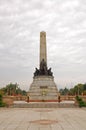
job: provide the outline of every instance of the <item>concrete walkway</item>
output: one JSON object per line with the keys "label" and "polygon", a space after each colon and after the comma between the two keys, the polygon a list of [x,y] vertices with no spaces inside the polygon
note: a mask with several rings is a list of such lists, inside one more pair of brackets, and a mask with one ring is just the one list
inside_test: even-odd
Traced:
{"label": "concrete walkway", "polygon": [[86,109],[78,108],[57,108],[53,109],[47,108],[15,108],[0,108],[0,130],[86,130]]}

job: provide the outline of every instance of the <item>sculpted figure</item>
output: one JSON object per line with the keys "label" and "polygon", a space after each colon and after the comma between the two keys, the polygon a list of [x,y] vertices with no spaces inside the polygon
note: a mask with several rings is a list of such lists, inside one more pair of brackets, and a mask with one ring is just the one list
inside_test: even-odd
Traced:
{"label": "sculpted figure", "polygon": [[42,70],[47,67],[46,62],[43,60],[45,59],[43,59],[40,64],[40,69]]}
{"label": "sculpted figure", "polygon": [[51,72],[51,68],[49,68],[48,71],[48,75],[52,76],[54,74]]}
{"label": "sculpted figure", "polygon": [[35,71],[34,76],[38,76],[39,74],[39,69],[35,68]]}
{"label": "sculpted figure", "polygon": [[41,75],[47,75],[47,66],[45,61],[43,60],[45,59],[43,59],[40,64],[40,71]]}
{"label": "sculpted figure", "polygon": [[43,59],[40,64],[40,69],[35,68],[34,78],[36,76],[43,75],[47,75],[52,76],[54,74],[51,72],[51,68],[47,69],[47,65],[45,61],[43,60],[45,59]]}

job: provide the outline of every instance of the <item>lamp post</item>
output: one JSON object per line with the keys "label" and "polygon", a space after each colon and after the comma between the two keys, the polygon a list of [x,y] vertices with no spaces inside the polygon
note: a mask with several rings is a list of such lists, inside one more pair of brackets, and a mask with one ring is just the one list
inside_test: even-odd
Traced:
{"label": "lamp post", "polygon": [[60,97],[60,93],[58,93],[58,100],[59,104],[61,100]]}

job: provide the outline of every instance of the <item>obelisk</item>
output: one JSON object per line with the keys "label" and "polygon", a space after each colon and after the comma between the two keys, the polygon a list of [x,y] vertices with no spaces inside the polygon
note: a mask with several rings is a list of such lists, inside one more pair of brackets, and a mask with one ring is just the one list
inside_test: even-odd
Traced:
{"label": "obelisk", "polygon": [[46,41],[46,32],[42,31],[41,33],[40,31],[40,63],[41,63],[43,59],[44,59],[44,60],[46,63],[47,65],[47,54]]}
{"label": "obelisk", "polygon": [[48,101],[46,102],[50,101],[54,102],[55,100],[55,103],[58,99],[58,95],[57,97],[58,91],[58,90],[54,81],[54,77],[52,72],[50,67],[49,69],[47,66],[47,54],[46,39],[46,32],[42,31],[41,33],[40,31],[40,49],[39,60],[40,58],[39,63],[39,68],[35,68],[34,76],[33,77],[33,81],[31,85],[30,86],[29,92],[30,102],[35,102],[39,101],[37,102],[42,101],[40,102],[44,101]]}

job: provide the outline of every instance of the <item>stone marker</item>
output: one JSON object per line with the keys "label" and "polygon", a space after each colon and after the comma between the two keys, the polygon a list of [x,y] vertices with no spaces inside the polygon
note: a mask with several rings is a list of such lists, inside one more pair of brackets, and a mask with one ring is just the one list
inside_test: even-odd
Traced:
{"label": "stone marker", "polygon": [[40,32],[40,56],[39,69],[37,68],[35,68],[34,76],[33,77],[33,81],[31,85],[30,84],[29,95],[29,99],[30,97],[29,101],[57,101],[58,99],[58,90],[54,81],[53,73],[51,72],[51,68],[48,68],[47,65],[47,55],[46,40],[46,32],[42,31],[44,32]]}

